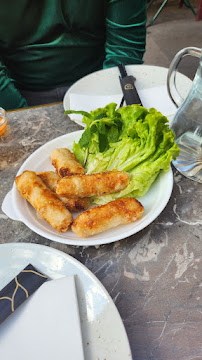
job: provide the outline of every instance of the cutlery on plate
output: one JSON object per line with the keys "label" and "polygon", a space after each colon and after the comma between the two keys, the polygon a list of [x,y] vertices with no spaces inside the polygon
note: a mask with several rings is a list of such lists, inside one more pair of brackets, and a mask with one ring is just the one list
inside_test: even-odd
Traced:
{"label": "cutlery on plate", "polygon": [[[122,89],[125,101],[127,105],[138,104],[142,105],[141,101],[138,94],[137,90],[134,83],[135,79],[133,76],[127,74],[127,72],[124,64],[118,64],[118,66],[121,76],[119,76]],[[120,105],[121,108],[123,105],[123,98]]]}

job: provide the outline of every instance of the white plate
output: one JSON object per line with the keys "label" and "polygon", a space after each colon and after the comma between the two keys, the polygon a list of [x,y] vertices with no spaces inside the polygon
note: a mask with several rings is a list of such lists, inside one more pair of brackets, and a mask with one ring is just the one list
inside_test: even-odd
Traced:
{"label": "white plate", "polygon": [[[2,210],[12,219],[21,221],[37,234],[54,241],[71,245],[79,245],[81,246],[107,244],[127,237],[134,234],[143,229],[153,221],[162,211],[169,200],[172,191],[173,183],[173,176],[171,167],[168,172],[162,172],[145,195],[139,199],[144,207],[144,212],[142,217],[135,222],[117,227],[85,239],[79,237],[70,230],[64,233],[59,233],[54,229],[44,220],[37,217],[35,209],[20,195],[15,184],[13,185],[12,194],[8,194],[3,203]],[[22,174],[23,171],[27,170],[31,170],[36,172],[54,170],[49,155],[54,149],[62,147],[68,147],[71,151],[74,141],[78,142],[83,131],[72,132],[52,140],[42,146],[29,156],[19,170],[17,175]],[[12,202],[10,199],[10,195],[12,195]]]}
{"label": "white plate", "polygon": [[[95,110],[100,105],[99,97],[106,96],[106,100],[108,104],[110,98],[112,103],[114,95],[114,100],[116,103],[117,95],[121,94],[122,98],[122,92],[119,79],[119,72],[118,67],[112,67],[112,68],[101,70],[90,74],[82,78],[72,85],[66,93],[63,100],[63,105],[65,110],[70,110],[70,94],[87,95],[93,99],[94,106]],[[151,89],[151,95],[152,97],[153,88],[164,85],[166,88],[168,69],[163,67],[146,65],[128,65],[126,68],[128,75],[132,75],[136,78],[136,82],[135,82],[137,90]],[[187,77],[177,71],[176,80],[177,87],[181,95],[185,98],[192,85],[192,81]],[[69,115],[69,118],[83,127],[85,126],[77,115],[73,114]],[[168,114],[164,114],[171,120],[174,114]],[[159,105],[163,101],[161,96],[159,99]],[[98,101],[96,105],[96,96]]]}
{"label": "white plate", "polygon": [[[83,265],[78,261],[62,252],[43,245],[18,243],[19,244],[6,244],[0,245],[0,290],[9,282],[13,279],[15,275],[21,271],[24,267],[30,263],[52,279],[56,279],[70,275],[75,275],[76,285],[79,307],[84,350],[84,355],[86,360],[93,360],[100,359],[115,360],[119,359],[126,360],[132,359],[130,348],[126,332],[119,314],[111,298],[103,286],[93,274]],[[57,328],[60,329],[60,323]]]}

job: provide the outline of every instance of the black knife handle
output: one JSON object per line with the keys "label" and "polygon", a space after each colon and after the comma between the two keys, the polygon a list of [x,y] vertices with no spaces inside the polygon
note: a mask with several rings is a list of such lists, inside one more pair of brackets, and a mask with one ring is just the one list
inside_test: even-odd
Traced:
{"label": "black knife handle", "polygon": [[126,69],[124,64],[117,64],[118,67],[122,78],[126,77],[127,75]]}
{"label": "black knife handle", "polygon": [[134,84],[134,80],[133,76],[127,76],[123,78],[120,77],[120,81],[122,89],[124,96],[125,101],[127,105],[138,104],[142,105],[141,101],[138,94]]}

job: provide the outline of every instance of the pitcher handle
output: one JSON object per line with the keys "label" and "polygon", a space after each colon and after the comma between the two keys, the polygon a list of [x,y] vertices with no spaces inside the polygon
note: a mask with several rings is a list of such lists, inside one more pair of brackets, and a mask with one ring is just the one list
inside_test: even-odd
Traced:
{"label": "pitcher handle", "polygon": [[171,63],[168,71],[167,80],[167,89],[170,97],[174,104],[178,107],[180,107],[184,101],[185,100],[179,93],[176,86],[176,75],[177,69],[183,57],[189,55],[200,58],[201,54],[201,50],[200,48],[192,47],[188,47],[181,50],[176,54]]}

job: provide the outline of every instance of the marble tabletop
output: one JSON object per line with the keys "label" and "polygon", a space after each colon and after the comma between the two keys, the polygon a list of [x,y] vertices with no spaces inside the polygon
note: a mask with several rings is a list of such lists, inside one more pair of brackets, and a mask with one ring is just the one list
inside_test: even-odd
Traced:
{"label": "marble tabletop", "polygon": [[[192,181],[182,176],[173,167],[174,179],[174,185],[171,197],[166,207],[156,220],[140,232],[130,237],[114,243],[95,247],[86,247],[70,246],[45,239],[34,233],[21,222],[11,220],[0,209],[0,243],[25,242],[41,244],[60,250],[76,258],[95,274],[105,287],[111,296],[121,316],[127,332],[134,360],[189,360],[202,359],[202,209],[202,185]],[[8,124],[5,134],[0,137],[0,206],[7,192],[11,189],[17,171],[28,156],[39,147],[48,141],[61,135],[82,129],[81,127],[68,119],[63,110],[63,105],[59,103],[45,106],[10,112],[8,114]]]}

